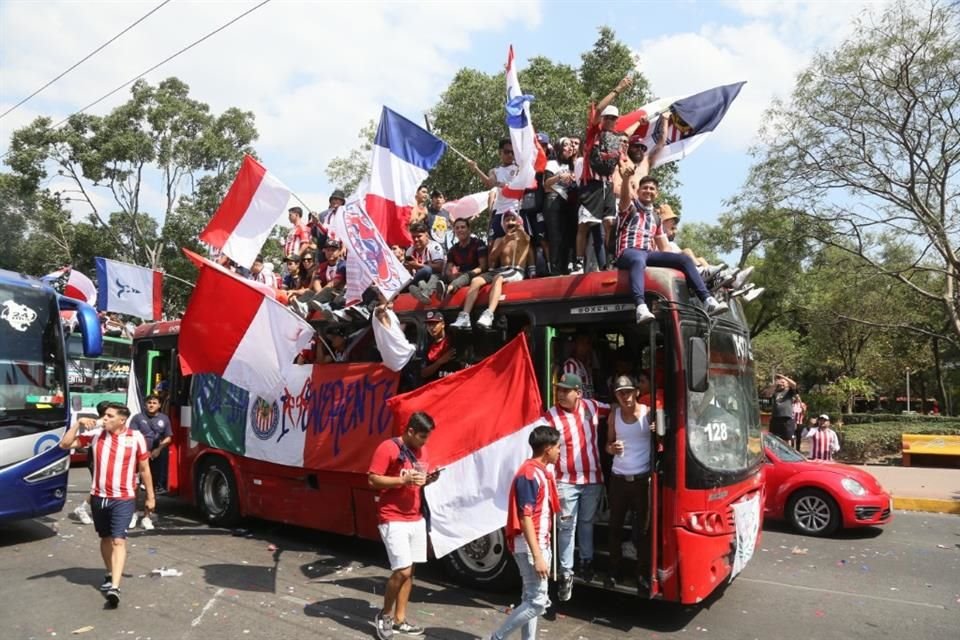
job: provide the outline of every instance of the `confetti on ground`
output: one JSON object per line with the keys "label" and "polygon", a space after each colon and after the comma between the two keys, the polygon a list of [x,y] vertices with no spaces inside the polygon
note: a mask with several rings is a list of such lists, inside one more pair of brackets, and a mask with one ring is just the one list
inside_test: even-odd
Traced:
{"label": "confetti on ground", "polygon": [[73,629],[72,634],[76,635],[86,633],[90,631],[94,630],[95,627],[91,625],[88,625],[74,630]]}
{"label": "confetti on ground", "polygon": [[801,548],[797,546],[794,546],[791,552],[794,555],[807,555],[808,553],[808,549],[806,548]]}

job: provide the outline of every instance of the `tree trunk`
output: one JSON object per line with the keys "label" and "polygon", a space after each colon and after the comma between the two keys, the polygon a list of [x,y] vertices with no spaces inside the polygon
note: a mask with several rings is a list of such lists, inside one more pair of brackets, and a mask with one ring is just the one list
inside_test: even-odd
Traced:
{"label": "tree trunk", "polygon": [[935,337],[931,339],[931,346],[934,362],[935,372],[938,388],[938,393],[941,405],[941,414],[947,416],[952,416],[953,414],[951,399],[947,390],[942,369],[939,346],[939,338]]}

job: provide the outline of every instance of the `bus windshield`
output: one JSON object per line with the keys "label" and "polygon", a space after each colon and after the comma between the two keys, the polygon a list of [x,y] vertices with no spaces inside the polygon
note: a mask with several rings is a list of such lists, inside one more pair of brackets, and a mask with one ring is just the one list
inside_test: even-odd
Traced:
{"label": "bus windshield", "polygon": [[[122,400],[126,391],[130,372],[131,352],[131,341],[125,338],[103,337],[103,354],[97,358],[87,358],[83,356],[82,337],[78,334],[71,334],[67,341],[68,360],[67,365],[69,389],[71,393],[81,394],[84,399],[84,406],[91,406],[100,400]],[[95,394],[97,398],[88,398],[88,394]]]}
{"label": "bus windshield", "polygon": [[45,418],[55,418],[51,415],[65,411],[65,379],[61,326],[56,298],[42,289],[18,288],[0,283],[0,417],[30,413],[40,413]]}
{"label": "bus windshield", "polygon": [[728,331],[716,330],[711,334],[708,390],[702,393],[688,392],[688,437],[690,451],[696,459],[710,470],[724,472],[742,471],[755,465],[762,454],[759,408],[757,402],[752,356],[748,340],[745,336]]}

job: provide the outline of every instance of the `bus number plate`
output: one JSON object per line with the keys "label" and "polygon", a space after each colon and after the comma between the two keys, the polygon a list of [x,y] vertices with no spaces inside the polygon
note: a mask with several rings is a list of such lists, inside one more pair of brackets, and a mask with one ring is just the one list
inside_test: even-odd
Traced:
{"label": "bus number plate", "polygon": [[593,314],[610,313],[635,310],[636,306],[628,303],[629,304],[607,304],[578,307],[574,307],[569,310],[572,315],[584,315]]}

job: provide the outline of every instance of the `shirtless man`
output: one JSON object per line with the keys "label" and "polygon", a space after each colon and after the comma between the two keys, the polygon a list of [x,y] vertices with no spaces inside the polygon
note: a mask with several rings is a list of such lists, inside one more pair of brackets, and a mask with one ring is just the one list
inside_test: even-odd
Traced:
{"label": "shirtless man", "polygon": [[488,258],[491,270],[476,277],[471,281],[463,310],[451,327],[459,329],[468,329],[472,327],[470,314],[481,288],[489,284],[491,286],[488,298],[488,308],[484,310],[477,322],[479,326],[486,329],[491,327],[496,309],[499,304],[503,283],[520,281],[525,277],[532,277],[535,269],[534,257],[529,236],[523,229],[517,211],[509,210],[502,214],[505,235],[495,240],[490,248]]}

